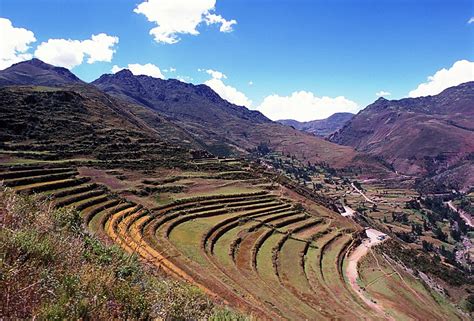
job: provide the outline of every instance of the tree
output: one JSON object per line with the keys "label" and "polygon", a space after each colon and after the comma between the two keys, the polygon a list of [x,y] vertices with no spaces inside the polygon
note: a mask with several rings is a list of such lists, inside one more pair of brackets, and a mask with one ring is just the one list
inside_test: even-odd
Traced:
{"label": "tree", "polygon": [[419,236],[422,235],[423,231],[422,225],[418,224],[419,223],[414,223],[411,225],[412,229],[412,233],[414,233],[414,234]]}
{"label": "tree", "polygon": [[423,249],[427,252],[429,252],[433,251],[433,245],[431,243],[424,240],[422,241],[422,245]]}
{"label": "tree", "polygon": [[465,304],[467,311],[471,312],[470,313],[474,312],[474,294],[470,294],[466,299],[466,303]]}
{"label": "tree", "polygon": [[450,233],[452,237],[455,241],[460,241],[461,239],[461,232],[456,228],[452,228]]}
{"label": "tree", "polygon": [[434,237],[444,242],[446,241],[447,237],[447,236],[442,230],[442,229],[437,226],[433,229]]}
{"label": "tree", "polygon": [[268,146],[265,142],[263,142],[258,145],[257,150],[260,154],[265,155],[269,153],[270,151],[270,150]]}

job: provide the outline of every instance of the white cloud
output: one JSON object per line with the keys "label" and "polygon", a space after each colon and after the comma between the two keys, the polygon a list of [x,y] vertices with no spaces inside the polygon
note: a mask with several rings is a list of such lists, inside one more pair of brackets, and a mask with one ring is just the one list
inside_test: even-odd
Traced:
{"label": "white cloud", "polygon": [[0,18],[0,70],[10,67],[12,64],[27,60],[32,58],[32,54],[28,53],[29,48],[29,44],[35,42],[36,40],[33,32],[23,28],[18,28],[14,27],[9,19],[4,18]]}
{"label": "white cloud", "polygon": [[421,84],[415,89],[409,92],[409,97],[418,97],[438,94],[447,88],[458,85],[465,82],[474,81],[474,63],[466,60],[459,60],[452,65],[448,70],[444,68],[438,71],[433,75],[428,77],[426,82]]}
{"label": "white cloud", "polygon": [[375,95],[379,97],[390,96],[391,94],[391,93],[386,91],[380,90],[382,91],[377,92]]}
{"label": "white cloud", "polygon": [[221,72],[210,69],[206,70],[206,72],[207,73],[213,78],[216,79],[227,79],[227,76]]}
{"label": "white cloud", "polygon": [[192,77],[188,76],[183,76],[179,75],[178,77],[177,75],[177,79],[181,81],[181,82],[190,83],[193,79]]}
{"label": "white cloud", "polygon": [[216,24],[220,25],[220,32],[231,32],[233,25],[237,23],[235,20],[227,20],[221,16],[214,13],[215,9],[216,0],[146,0],[133,9],[136,14],[142,14],[151,22],[157,24],[149,33],[153,36],[155,41],[159,43],[173,44],[180,41],[179,34],[199,35],[197,28],[201,23],[206,23],[207,25]]}
{"label": "white cloud", "polygon": [[145,75],[157,78],[163,79],[165,78],[162,73],[158,66],[155,65],[150,63],[148,63],[143,65],[139,64],[130,64],[129,63],[127,67],[120,67],[116,65],[113,66],[111,71],[114,73],[124,69],[128,69],[135,75]]}
{"label": "white cloud", "polygon": [[289,96],[280,96],[275,94],[265,97],[263,101],[257,109],[269,118],[273,120],[288,119],[292,119],[300,121],[307,121],[326,118],[337,112],[356,112],[359,108],[358,104],[342,96],[332,98],[327,96],[319,97],[315,96],[312,92],[302,91],[294,92]]}
{"label": "white cloud", "polygon": [[208,13],[205,17],[205,21],[207,25],[216,24],[221,24],[220,28],[220,32],[229,33],[227,32],[232,32],[233,30],[232,26],[237,23],[236,20],[233,19],[229,21],[225,19],[221,16],[220,15],[212,14]]}
{"label": "white cloud", "polygon": [[254,84],[253,81],[249,81],[248,84],[250,86],[252,86]]}
{"label": "white cloud", "polygon": [[176,68],[172,67],[167,68],[169,69],[163,69],[163,72],[168,73],[172,73],[176,72]]}
{"label": "white cloud", "polygon": [[37,48],[34,54],[38,58],[46,62],[57,66],[61,66],[70,69],[83,63],[84,57],[87,56],[87,63],[91,64],[97,62],[110,62],[115,52],[114,46],[119,42],[118,37],[110,36],[104,33],[92,35],[91,39],[83,40],[83,41],[67,39],[50,39],[46,42],[42,42]]}
{"label": "white cloud", "polygon": [[[239,91],[235,88],[229,85],[227,85],[222,81],[228,77],[221,72],[210,69],[204,71],[213,77],[205,82],[205,84],[215,91],[222,98],[236,105],[249,107],[252,105],[252,101],[243,93]],[[201,71],[205,70],[199,69]]]}
{"label": "white cloud", "polygon": [[471,17],[468,21],[467,23],[470,24],[474,23],[474,17]]}

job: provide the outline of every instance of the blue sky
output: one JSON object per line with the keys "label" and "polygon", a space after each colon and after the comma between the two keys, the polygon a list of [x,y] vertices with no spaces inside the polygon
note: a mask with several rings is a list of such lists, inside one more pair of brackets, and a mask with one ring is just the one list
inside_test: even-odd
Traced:
{"label": "blue sky", "polygon": [[[356,111],[377,99],[376,93],[387,91],[386,98],[395,99],[405,97],[438,71],[446,68],[449,72],[455,61],[474,61],[474,23],[468,23],[474,15],[474,2],[457,0],[436,1],[432,0],[375,0],[327,1],[291,0],[218,0],[209,12],[227,21],[236,20],[226,32],[221,32],[222,23],[206,24],[205,20],[196,26],[199,35],[176,33],[179,41],[173,44],[156,41],[148,32],[158,24],[148,21],[145,15],[133,11],[143,1],[107,0],[98,1],[72,0],[0,0],[0,17],[10,20],[14,28],[23,28],[33,32],[36,41],[29,43],[30,50],[25,52],[34,55],[38,45],[51,39],[59,39],[83,41],[101,33],[119,38],[113,46],[114,52],[109,63],[106,58],[87,64],[87,52],[82,63],[71,68],[73,72],[86,81],[94,80],[103,73],[110,73],[113,66],[125,67],[129,64],[155,64],[165,78],[180,78],[195,83],[210,82],[221,95],[231,100],[239,93],[235,102],[244,102],[252,108],[260,109],[273,118],[293,115],[300,120],[321,118],[335,111],[351,110]],[[457,66],[458,71],[454,78],[472,80],[472,63]],[[222,72],[227,77],[213,78],[207,69]],[[169,72],[170,67],[176,68],[176,72]],[[444,83],[454,84],[452,79]],[[439,88],[442,84],[430,86]],[[341,96],[346,100],[335,99]]]}

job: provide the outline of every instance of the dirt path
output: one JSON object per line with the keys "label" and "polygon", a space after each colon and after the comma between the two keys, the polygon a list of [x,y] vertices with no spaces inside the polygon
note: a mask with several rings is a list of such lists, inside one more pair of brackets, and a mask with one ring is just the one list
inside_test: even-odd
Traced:
{"label": "dirt path", "polygon": [[342,216],[347,217],[353,217],[355,213],[355,211],[351,208],[349,206],[345,206],[345,204],[343,207],[345,211],[346,212],[341,213]]}
{"label": "dirt path", "polygon": [[360,190],[352,183],[351,184],[351,185],[360,195],[364,197],[365,200],[373,204],[377,204],[374,201],[369,198]]}
{"label": "dirt path", "polygon": [[348,263],[346,269],[346,275],[348,279],[350,285],[354,291],[367,305],[386,319],[389,320],[394,320],[393,318],[386,314],[382,306],[374,302],[370,299],[364,295],[364,291],[357,282],[359,276],[357,267],[359,262],[369,251],[372,246],[384,241],[377,238],[383,233],[381,233],[375,230],[369,229],[370,233],[367,233],[368,239],[364,239],[362,243],[349,255],[348,259]]}
{"label": "dirt path", "polygon": [[462,210],[455,207],[452,203],[452,201],[448,201],[446,204],[454,211],[458,213],[460,216],[470,227],[474,227],[474,224],[473,224],[471,215]]}

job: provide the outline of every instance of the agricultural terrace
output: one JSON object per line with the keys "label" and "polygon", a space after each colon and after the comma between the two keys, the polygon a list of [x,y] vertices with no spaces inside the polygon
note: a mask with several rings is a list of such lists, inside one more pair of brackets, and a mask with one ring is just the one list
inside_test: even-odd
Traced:
{"label": "agricultural terrace", "polygon": [[[206,159],[194,161],[183,168],[157,168],[151,169],[111,168],[97,162],[94,166],[86,162],[37,162],[2,165],[0,176],[2,183],[19,193],[38,193],[52,199],[56,207],[73,207],[80,211],[84,222],[90,231],[105,241],[113,241],[129,253],[138,254],[142,260],[171,276],[197,285],[210,296],[258,318],[269,319],[376,319],[387,316],[369,308],[349,286],[344,271],[346,256],[357,240],[361,228],[351,220],[343,217],[254,172],[249,164],[235,159]],[[380,295],[375,286],[368,292],[384,306],[390,307],[385,313],[395,316],[402,315],[410,303],[398,306],[390,304],[397,299],[390,294]],[[426,296],[434,312],[427,313],[428,305],[415,317],[428,316],[432,319],[441,319],[448,315],[443,309],[439,314],[434,301]],[[377,273],[371,265],[363,266],[361,282],[373,282],[372,272]]]}

